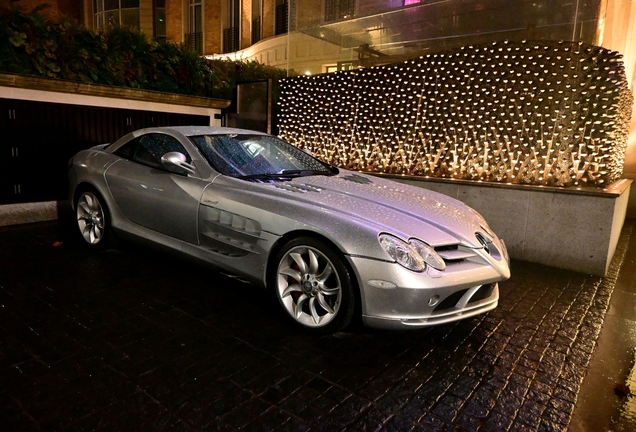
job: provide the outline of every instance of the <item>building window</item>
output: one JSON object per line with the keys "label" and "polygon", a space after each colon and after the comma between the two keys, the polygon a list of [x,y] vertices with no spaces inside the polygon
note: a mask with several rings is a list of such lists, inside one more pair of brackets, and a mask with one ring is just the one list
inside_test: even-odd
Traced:
{"label": "building window", "polygon": [[325,22],[340,20],[344,20],[353,18],[355,13],[355,0],[325,0]]}
{"label": "building window", "polygon": [[203,13],[202,0],[189,0],[188,11],[188,32],[185,36],[186,45],[191,49],[202,55],[203,53]]}
{"label": "building window", "polygon": [[93,13],[94,20],[93,25],[95,30],[103,30],[108,27],[117,26],[125,26],[139,29],[140,25],[139,14],[139,0],[93,0]]}
{"label": "building window", "polygon": [[251,43],[254,44],[260,41],[262,37],[262,0],[252,0],[252,34]]}
{"label": "building window", "polygon": [[287,0],[276,0],[275,19],[275,35],[283,34],[288,32],[288,11],[289,5]]}
{"label": "building window", "polygon": [[240,25],[240,0],[227,0],[226,6],[227,4],[223,35],[223,52],[226,53],[238,51],[240,48],[239,33]]}
{"label": "building window", "polygon": [[154,27],[154,37],[159,39],[166,40],[166,17],[165,6],[166,0],[155,0],[154,5],[154,18],[155,22]]}

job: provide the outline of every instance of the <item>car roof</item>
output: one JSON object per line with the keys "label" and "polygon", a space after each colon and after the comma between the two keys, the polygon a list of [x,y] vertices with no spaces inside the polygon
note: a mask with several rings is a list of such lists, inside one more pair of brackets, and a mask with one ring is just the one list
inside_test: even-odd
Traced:
{"label": "car roof", "polygon": [[265,133],[258,131],[236,128],[209,126],[172,126],[170,127],[159,127],[144,129],[137,132],[143,133],[150,132],[173,131],[181,134],[185,136],[208,135],[231,134],[249,134],[268,135]]}
{"label": "car roof", "polygon": [[180,135],[185,137],[205,135],[224,135],[235,134],[262,135],[267,136],[268,134],[262,132],[244,129],[210,126],[167,126],[165,127],[153,127],[136,130],[125,135],[112,143],[107,145],[104,150],[112,153],[131,140],[142,135],[153,133],[163,133]]}

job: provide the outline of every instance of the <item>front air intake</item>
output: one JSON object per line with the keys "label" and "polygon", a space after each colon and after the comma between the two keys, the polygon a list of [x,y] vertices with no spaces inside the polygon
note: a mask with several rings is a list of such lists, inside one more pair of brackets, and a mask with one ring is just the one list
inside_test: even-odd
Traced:
{"label": "front air intake", "polygon": [[475,235],[479,243],[483,246],[485,251],[488,253],[490,253],[489,249],[489,245],[493,242],[491,240],[487,238],[481,233],[477,232]]}

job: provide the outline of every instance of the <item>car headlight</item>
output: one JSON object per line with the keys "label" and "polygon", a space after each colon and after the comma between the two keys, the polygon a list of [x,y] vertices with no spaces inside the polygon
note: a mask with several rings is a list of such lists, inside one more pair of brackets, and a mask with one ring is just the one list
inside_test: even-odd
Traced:
{"label": "car headlight", "polygon": [[421,257],[425,263],[438,270],[442,271],[446,269],[446,264],[442,257],[429,245],[417,239],[411,239],[409,243],[418,253]]}
{"label": "car headlight", "polygon": [[394,236],[387,234],[381,234],[379,237],[379,241],[384,250],[400,265],[412,271],[420,272],[424,270],[426,264],[415,248],[406,242]]}

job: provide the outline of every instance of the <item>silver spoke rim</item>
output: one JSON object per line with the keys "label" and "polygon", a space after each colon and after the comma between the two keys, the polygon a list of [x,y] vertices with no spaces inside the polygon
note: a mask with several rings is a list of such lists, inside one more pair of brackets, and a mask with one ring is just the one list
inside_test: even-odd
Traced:
{"label": "silver spoke rim", "polygon": [[294,312],[297,319],[301,316],[303,312],[302,309],[304,305],[304,304],[308,298],[307,296],[303,294],[299,298],[296,305],[295,304]]}
{"label": "silver spoke rim", "polygon": [[78,204],[82,209],[84,211],[84,215],[89,214],[91,211],[91,209],[88,203],[86,202],[82,202]]}
{"label": "silver spoke rim", "polygon": [[320,290],[323,295],[337,295],[339,291],[339,288],[334,288],[330,289],[326,288],[321,288]]}
{"label": "silver spoke rim", "polygon": [[316,298],[312,297],[309,302],[309,308],[314,322],[317,326],[319,324],[321,319],[316,309],[315,302]]}
{"label": "silver spoke rim", "polygon": [[327,256],[318,249],[308,246],[298,246],[291,249],[284,254],[278,266],[278,276],[277,293],[286,311],[300,324],[313,328],[325,326],[336,317],[340,306],[342,291],[341,282],[333,264]]}
{"label": "silver spoke rim", "polygon": [[324,269],[323,272],[316,278],[322,283],[323,283],[330,277],[333,272],[333,269],[331,265],[327,265]]}
{"label": "silver spoke rim", "polygon": [[308,269],[306,264],[302,257],[299,253],[291,253],[290,256],[294,261],[297,265],[300,273],[307,273]]}
{"label": "silver spoke rim", "polygon": [[293,279],[297,281],[300,281],[302,277],[301,273],[297,270],[288,267],[279,271],[279,274],[281,274],[289,276]]}
{"label": "silver spoke rim", "polygon": [[292,294],[294,292],[302,292],[302,290],[299,284],[292,284],[294,285],[289,285],[284,291],[282,295],[283,298],[288,296]]}
{"label": "silver spoke rim", "polygon": [[77,219],[79,230],[86,242],[90,244],[96,244],[100,242],[104,235],[104,211],[98,199],[92,194],[88,192],[82,195],[78,201],[77,210]]}
{"label": "silver spoke rim", "polygon": [[326,310],[330,313],[334,313],[333,308],[326,302],[324,297],[322,293],[319,293],[317,296],[319,303],[322,308]]}
{"label": "silver spoke rim", "polygon": [[318,270],[318,258],[314,252],[310,249],[308,251],[309,261],[310,263],[308,272],[315,275]]}

